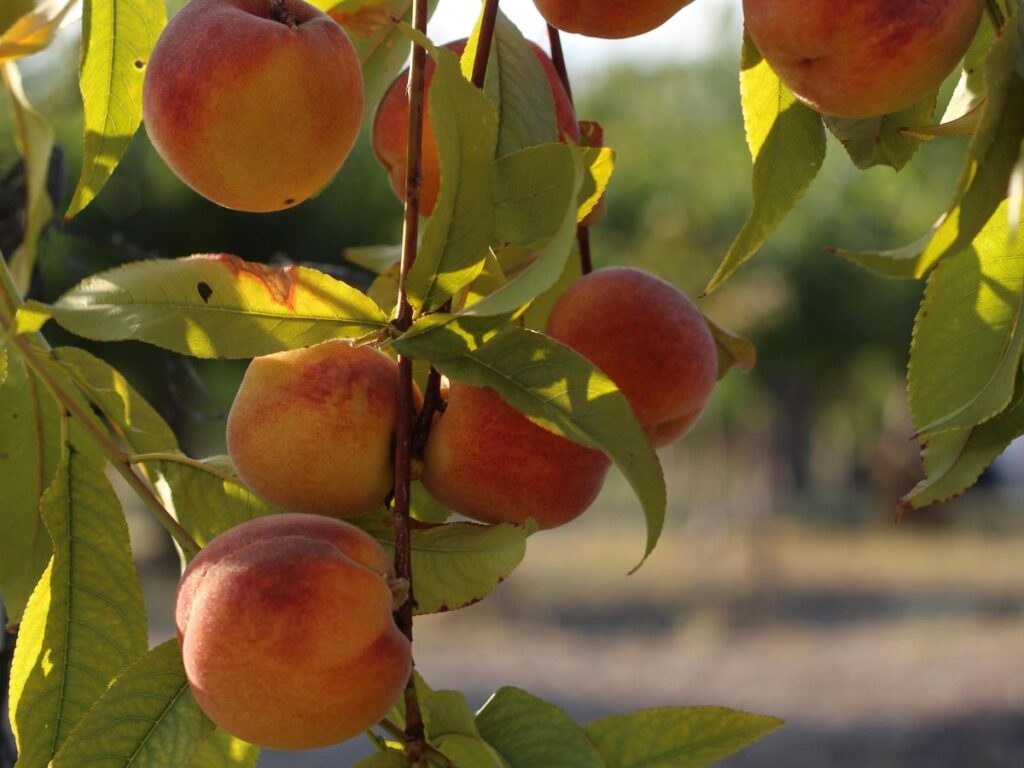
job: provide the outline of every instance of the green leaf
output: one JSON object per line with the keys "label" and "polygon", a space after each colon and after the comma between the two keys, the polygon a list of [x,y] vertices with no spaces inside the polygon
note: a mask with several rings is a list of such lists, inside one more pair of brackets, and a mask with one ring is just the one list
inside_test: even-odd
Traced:
{"label": "green leaf", "polygon": [[[420,338],[400,338],[393,343],[399,352],[415,357],[424,351],[439,370],[453,380],[493,389],[507,402],[539,426],[587,446],[604,451],[620,469],[641,501],[647,524],[647,542],[644,558],[653,550],[663,527],[666,505],[665,481],[659,461],[644,431],[637,422],[628,402],[611,381],[585,358],[567,347],[542,334],[512,325],[485,343],[466,331],[464,324],[452,323]],[[445,348],[450,354],[437,354]]]}
{"label": "green leaf", "polygon": [[195,357],[245,358],[308,346],[334,338],[356,338],[385,327],[388,319],[373,301],[355,289],[313,269],[297,266],[276,268],[224,254],[194,256],[180,259],[136,262],[89,277],[59,299],[52,309],[54,318],[68,330],[86,338],[103,341],[136,339]]}
{"label": "green leaf", "polygon": [[603,718],[589,724],[585,730],[596,745],[609,768],[702,768],[731,755],[780,727],[784,722],[775,718],[718,707],[662,707]]}
{"label": "green leaf", "polygon": [[161,451],[175,451],[178,447],[177,440],[172,430],[158,413],[134,390],[121,373],[105,362],[83,350],[70,346],[56,349],[54,355],[86,395],[102,412],[107,421],[113,426],[126,445],[135,453],[145,453]]}
{"label": "green leaf", "polygon": [[918,509],[953,498],[973,485],[988,465],[1015,439],[1024,433],[1024,393],[1018,380],[1018,387],[1010,406],[1002,413],[984,423],[970,428],[949,431],[929,436],[922,455],[926,478],[917,484],[901,501],[901,507]]}
{"label": "green leaf", "polygon": [[741,61],[740,90],[748,145],[753,159],[753,208],[747,220],[706,289],[708,293],[719,286],[743,263],[751,257],[782,221],[816,176],[823,162],[826,150],[825,133],[820,115],[804,105],[785,87],[757,50],[749,36],[745,35]]}
{"label": "green leaf", "polygon": [[520,689],[512,687],[503,687],[493,695],[477,715],[477,725],[482,736],[498,753],[508,768],[605,768],[605,763],[597,749],[584,730],[573,721],[563,710]]}
{"label": "green leaf", "polygon": [[1019,34],[1015,25],[1010,24],[991,48],[985,65],[986,99],[981,118],[968,151],[954,202],[921,257],[919,275],[931,265],[968,247],[1006,196],[1008,183],[1021,149],[1021,136],[1024,132],[1024,81],[1013,69]]}
{"label": "green leaf", "polygon": [[62,420],[60,407],[45,388],[27,369],[19,354],[7,354],[7,374],[0,386],[0,475],[3,479],[1,495],[3,500],[2,531],[0,538],[0,587],[9,621],[19,621],[34,587],[43,573],[51,556],[51,543],[39,512],[39,501],[54,475],[62,452]]}
{"label": "green leaf", "polygon": [[402,245],[377,245],[371,246],[348,247],[342,251],[342,257],[347,261],[379,276],[400,262]]}
{"label": "green leaf", "polygon": [[411,493],[411,513],[413,518],[422,522],[438,524],[447,521],[454,513],[431,495],[421,482],[413,482]]}
{"label": "green leaf", "polygon": [[70,446],[41,502],[42,514],[54,546],[53,559],[32,594],[22,620],[11,672],[10,709],[22,765],[46,766],[71,731],[124,668],[147,652],[147,620],[138,578],[132,559],[127,527],[119,502],[100,464]]}
{"label": "green leaf", "polygon": [[886,165],[900,171],[912,158],[923,141],[904,130],[907,126],[929,125],[933,118],[938,95],[936,91],[910,106],[898,112],[869,119],[851,119],[828,116],[824,118],[827,126],[844,147],[856,167],[863,170],[880,165]]}
{"label": "green leaf", "polygon": [[997,31],[994,23],[986,16],[979,25],[971,44],[964,58],[962,75],[951,97],[941,121],[942,124],[953,123],[976,111],[983,102],[985,97],[984,63],[989,51],[995,40]]}
{"label": "green leaf", "polygon": [[54,130],[45,117],[33,109],[23,90],[20,73],[15,62],[6,62],[0,69],[8,93],[16,146],[24,164],[27,196],[22,240],[10,258],[10,268],[18,288],[23,295],[27,293],[36,259],[39,236],[53,217],[53,208],[47,189],[47,179],[51,154],[54,143]]}
{"label": "green leaf", "polygon": [[523,248],[543,247],[563,228],[567,209],[572,209],[572,225],[576,223],[577,198],[583,179],[582,168],[576,157],[577,151],[561,143],[547,143],[512,153],[494,162],[491,175],[495,214],[494,245],[500,247],[516,246]]}
{"label": "green leaf", "polygon": [[[456,610],[476,602],[486,596],[519,565],[525,555],[528,530],[509,524],[488,526],[464,522],[412,529],[412,558],[418,615]],[[394,548],[393,518],[388,514],[378,514],[349,520],[375,537],[390,553]]]}
{"label": "green leaf", "polygon": [[[499,117],[496,157],[501,157],[523,149],[559,139],[555,108],[551,86],[531,44],[500,11],[497,16],[484,86],[484,92],[496,106]],[[481,7],[481,12],[461,59],[462,71],[467,80],[471,78],[483,12]]]}
{"label": "green leaf", "polygon": [[218,728],[200,745],[187,768],[256,768],[260,753],[260,748],[245,742]]}
{"label": "green leaf", "polygon": [[437,63],[429,91],[430,122],[438,152],[441,181],[438,199],[424,231],[417,258],[408,276],[409,299],[415,309],[426,312],[437,309],[480,274],[491,240],[494,212],[491,204],[490,169],[496,145],[498,124],[496,110],[484,94],[462,76],[458,60],[451,51],[434,47],[423,37],[408,29],[406,33],[423,44]]}
{"label": "green leaf", "polygon": [[[311,4],[326,12],[345,29],[358,55],[363,75],[367,116],[371,121],[374,113],[369,107],[378,103],[387,88],[409,57],[409,47],[403,34],[392,19],[399,19],[412,24],[412,0],[311,0]],[[428,0],[428,19],[436,7],[437,0]]]}
{"label": "green leaf", "polygon": [[1020,235],[1010,242],[1005,203],[998,208],[970,248],[937,264],[929,278],[915,325],[908,372],[908,394],[915,427],[921,435],[975,426],[1003,411],[1011,401],[1024,343],[1024,238]]}
{"label": "green leaf", "polygon": [[490,746],[482,739],[465,695],[461,692],[449,690],[439,690],[430,695],[428,713],[425,719],[428,741],[460,768],[503,768],[501,760]]}
{"label": "green leaf", "polygon": [[[4,30],[0,40],[0,64],[34,54],[48,47],[53,40],[63,19],[78,0],[47,0],[34,9],[31,2],[26,0],[4,0],[4,10],[0,12]],[[14,20],[14,14],[21,11],[25,12]]]}
{"label": "green leaf", "polygon": [[119,163],[142,120],[142,93],[145,70],[159,36],[167,20],[164,0],[84,0],[82,49],[79,79],[84,108],[84,143],[81,176],[65,218],[70,219],[82,211],[99,193]]}
{"label": "green leaf", "polygon": [[126,669],[113,683],[74,729],[51,764],[52,768],[76,768],[87,765],[97,768],[165,768],[172,757],[175,765],[185,765],[212,731],[213,724],[200,709],[189,690],[177,640],[172,639],[153,649]]}
{"label": "green leaf", "polygon": [[735,367],[748,374],[755,367],[757,356],[756,349],[750,341],[730,331],[709,318],[704,318],[715,340],[718,363],[718,379],[721,380],[731,368]]}
{"label": "green leaf", "polygon": [[407,768],[408,763],[403,752],[395,750],[389,750],[386,752],[379,753],[364,759],[355,764],[352,768]]}
{"label": "green leaf", "polygon": [[5,347],[0,346],[0,387],[2,387],[7,380],[8,362],[7,351]]}
{"label": "green leaf", "polygon": [[157,474],[156,489],[163,503],[200,546],[204,546],[217,535],[248,520],[278,512],[278,510],[265,502],[238,480],[227,466],[226,457],[215,457],[202,461],[191,459],[183,454],[157,453],[135,457],[134,460]]}
{"label": "green leaf", "polygon": [[916,241],[900,248],[891,250],[861,251],[834,248],[833,252],[869,270],[890,278],[905,279],[917,279],[927,271],[928,267],[923,260],[925,250],[941,224],[941,219],[932,229]]}

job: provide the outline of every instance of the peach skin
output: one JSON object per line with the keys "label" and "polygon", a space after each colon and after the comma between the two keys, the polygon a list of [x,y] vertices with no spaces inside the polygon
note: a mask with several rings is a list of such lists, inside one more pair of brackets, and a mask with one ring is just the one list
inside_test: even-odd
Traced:
{"label": "peach skin", "polygon": [[613,380],[630,403],[637,418],[657,448],[682,436],[698,419],[717,380],[717,353],[714,339],[700,311],[674,286],[647,272],[631,268],[619,267],[598,270],[575,281],[558,299],[548,319],[546,333],[585,356]]}
{"label": "peach skin", "polygon": [[380,508],[393,485],[392,443],[398,411],[398,368],[390,357],[370,347],[356,347],[340,339],[307,348],[255,358],[247,369],[227,421],[227,448],[241,479],[263,497],[284,510],[340,517],[358,516]]}
{"label": "peach skin", "polygon": [[868,118],[899,111],[922,99],[939,86],[964,55],[978,27],[985,0],[869,0],[836,3],[832,0],[743,0],[745,25],[757,48],[785,84],[803,101],[820,113],[847,118]]}
{"label": "peach skin", "polygon": [[425,450],[423,481],[430,493],[456,512],[486,523],[508,522],[522,524],[532,517],[543,528],[554,528],[575,519],[591,505],[601,488],[611,461],[601,452],[575,443],[535,425],[508,404],[493,390],[452,382],[449,389],[447,408],[431,430]]}
{"label": "peach skin", "polygon": [[550,25],[563,31],[598,38],[614,39],[631,37],[651,31],[664,23],[693,0],[533,0],[542,15]]}
{"label": "peach skin", "polygon": [[266,212],[290,208],[315,194],[330,181],[350,152],[358,132],[363,112],[363,84],[359,60],[344,30],[329,17],[301,0],[191,0],[169,23],[157,43],[144,79],[143,100],[144,121],[151,141],[170,168],[196,192],[225,207],[250,212]]}
{"label": "peach skin", "polygon": [[217,536],[187,567],[177,590],[175,621],[187,679],[198,705],[220,728],[252,744],[279,749],[313,749],[347,740],[379,722],[398,699],[411,672],[411,646],[392,618],[394,572],[383,549],[368,534],[344,522],[314,515],[281,514],[252,520]]}

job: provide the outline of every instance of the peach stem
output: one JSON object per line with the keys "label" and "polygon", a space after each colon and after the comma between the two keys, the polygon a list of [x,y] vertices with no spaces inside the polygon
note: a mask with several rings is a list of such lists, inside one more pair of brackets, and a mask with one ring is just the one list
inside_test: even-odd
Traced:
{"label": "peach stem", "polygon": [[271,20],[285,24],[294,30],[299,26],[298,18],[286,5],[284,0],[271,0],[268,16]]}

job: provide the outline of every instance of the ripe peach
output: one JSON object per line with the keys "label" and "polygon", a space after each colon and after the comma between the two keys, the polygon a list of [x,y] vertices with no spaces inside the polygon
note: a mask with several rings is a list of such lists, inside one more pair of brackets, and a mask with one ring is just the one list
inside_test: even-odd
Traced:
{"label": "ripe peach", "polygon": [[598,270],[577,280],[559,297],[548,319],[546,333],[588,358],[615,382],[630,403],[637,418],[655,446],[663,446],[682,436],[698,419],[717,379],[717,355],[715,343],[705,320],[693,303],[672,285],[651,274],[634,268],[615,267]]}
{"label": "ripe peach", "polygon": [[345,522],[312,515],[282,514],[252,520],[216,536],[187,567],[177,591],[175,619],[186,675],[197,703],[215,723],[233,735],[257,745],[280,749],[312,749],[343,741],[371,727],[385,716],[404,688],[411,671],[411,646],[392,618],[394,572],[383,549],[369,535]]}
{"label": "ripe peach", "polygon": [[392,440],[398,414],[398,367],[392,359],[371,347],[354,347],[345,340],[333,340],[305,349],[277,353],[254,359],[246,372],[229,415],[227,425],[227,448],[241,478],[265,499],[287,511],[346,517],[358,516],[380,508],[393,485]]}
{"label": "ripe peach", "polygon": [[612,39],[632,37],[651,31],[664,23],[692,0],[533,0],[542,15],[549,24],[563,31],[593,37]]}
{"label": "ripe peach", "polygon": [[[373,125],[372,142],[376,157],[387,171],[393,189],[400,200],[405,200],[408,121],[407,69],[390,86],[378,107]],[[529,43],[542,67],[550,85],[560,136],[579,143],[579,129],[572,103],[548,55],[537,45]],[[435,205],[440,186],[440,174],[438,152],[431,128],[428,109],[424,116],[424,121],[420,210],[422,215],[429,216]],[[444,46],[461,56],[468,41],[463,39],[448,43]],[[435,68],[433,60],[428,57],[425,72],[425,81],[428,88]]]}
{"label": "ripe peach", "polygon": [[543,528],[553,528],[573,520],[591,505],[601,488],[610,463],[602,452],[582,446],[537,426],[505,402],[494,390],[451,382],[446,410],[432,428],[425,450],[423,482],[433,495],[456,512],[487,523],[511,522],[521,524],[531,517]]}
{"label": "ripe peach", "polygon": [[867,118],[898,111],[922,99],[945,79],[967,50],[976,30],[986,0],[920,0],[912,1],[874,0],[840,3],[829,0],[743,0],[745,26],[762,55],[793,93],[820,113],[848,118]]}
{"label": "ripe peach", "polygon": [[175,173],[194,190],[224,207],[253,212],[274,211],[290,207],[317,193],[334,175],[350,152],[358,132],[363,111],[363,85],[359,60],[345,32],[329,17],[301,0],[192,0],[168,23],[153,53],[144,81],[143,104],[145,124],[153,145]]}

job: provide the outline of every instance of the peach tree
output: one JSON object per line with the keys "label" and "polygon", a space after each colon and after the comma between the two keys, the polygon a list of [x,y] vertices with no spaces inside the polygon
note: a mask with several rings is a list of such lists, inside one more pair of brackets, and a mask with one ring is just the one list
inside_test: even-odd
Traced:
{"label": "peach tree", "polygon": [[[0,262],[0,587],[15,649],[9,684],[10,717],[21,766],[253,766],[263,746],[312,747],[364,730],[378,752],[359,766],[702,766],[724,758],[781,725],[775,718],[710,706],[663,707],[577,724],[560,708],[515,687],[502,688],[476,713],[460,691],[434,690],[411,666],[413,616],[459,609],[485,598],[524,559],[528,538],[583,512],[612,462],[633,488],[648,531],[636,567],[655,549],[664,522],[667,490],[654,447],[678,438],[696,420],[716,378],[754,364],[751,344],[706,319],[675,289],[634,270],[590,270],[588,226],[598,220],[617,159],[596,125],[575,120],[557,28],[605,38],[635,35],[659,25],[688,3],[535,0],[550,25],[550,59],[486,0],[466,42],[439,48],[425,36],[428,0],[194,0],[168,24],[163,0],[84,0],[80,77],[85,128],[81,177],[64,218],[75,217],[100,194],[144,118],[159,153],[190,187],[230,208],[268,211],[302,203],[342,165],[359,127],[375,109],[374,146],[406,208],[402,244],[352,251],[352,259],[379,274],[367,294],[301,263],[276,268],[224,253],[135,262],[92,276],[49,305],[29,299],[38,243],[55,212],[45,187],[54,133],[22,89],[18,60],[46,48],[77,0],[14,1],[0,9],[0,62],[27,184],[20,244]],[[1024,161],[1024,91],[1019,4],[1009,0],[869,1],[839,12],[831,3],[748,0],[739,93],[753,162],[753,210],[707,289],[714,290],[761,246],[809,186],[821,165],[831,130],[859,168],[907,165],[921,142],[970,135],[963,173],[947,213],[917,242],[888,251],[838,253],[889,278],[928,280],[912,343],[908,391],[927,477],[903,502],[915,508],[960,494],[1024,427],[1021,411]],[[43,331],[50,321],[87,340],[137,340],[196,358],[253,359],[251,394],[240,394],[230,457],[188,457],[170,427],[115,368],[79,348],[51,348]],[[169,532],[187,569],[178,597],[179,637],[152,649],[122,508],[105,474],[114,470]],[[664,377],[632,372],[639,354],[608,320],[631,315],[663,362],[691,365]],[[314,735],[309,706],[337,703],[295,690],[294,681],[318,680],[358,715]],[[295,407],[296,441],[258,436],[273,411]],[[393,651],[316,667],[356,637],[362,652],[384,636]],[[964,72],[941,118],[936,113],[940,85],[962,59]],[[323,437],[338,409],[369,424]],[[229,634],[241,653],[204,651]],[[387,657],[393,683],[365,672]],[[497,469],[490,479],[471,461],[480,454]],[[265,606],[263,634],[246,624]],[[387,395],[377,411],[368,392],[383,386]],[[412,47],[410,71],[390,86]],[[297,724],[282,736],[268,732],[285,721]],[[222,694],[211,680],[228,669]],[[351,504],[357,485],[370,500]],[[285,125],[301,142],[274,134]]]}

